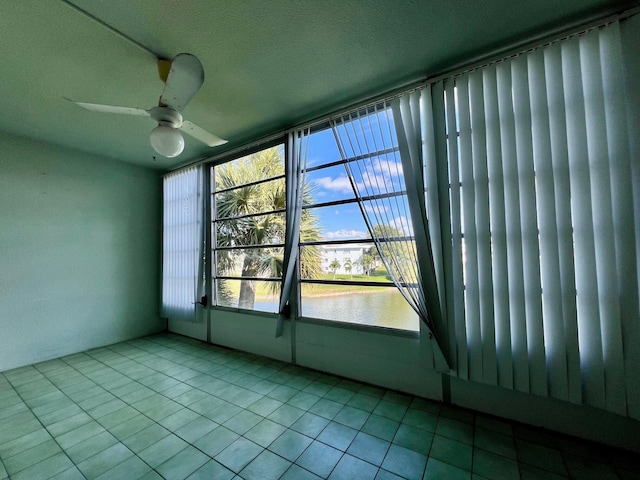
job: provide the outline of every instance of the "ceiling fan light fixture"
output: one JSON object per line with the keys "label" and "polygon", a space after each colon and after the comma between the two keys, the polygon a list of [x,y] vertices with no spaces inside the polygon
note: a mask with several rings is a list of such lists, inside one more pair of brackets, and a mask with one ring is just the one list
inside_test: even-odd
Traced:
{"label": "ceiling fan light fixture", "polygon": [[184,149],[184,139],[178,130],[168,125],[159,125],[150,133],[150,142],[154,150],[159,154],[166,157],[171,158],[175,157],[181,154]]}

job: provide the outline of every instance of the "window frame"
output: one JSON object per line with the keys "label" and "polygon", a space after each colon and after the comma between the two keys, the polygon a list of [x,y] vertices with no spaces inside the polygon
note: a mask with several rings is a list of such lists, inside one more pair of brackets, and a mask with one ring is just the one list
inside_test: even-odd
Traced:
{"label": "window frame", "polygon": [[[381,325],[364,324],[305,316],[302,313],[302,285],[314,285],[363,286],[385,288],[398,288],[392,281],[379,282],[356,280],[322,279],[303,279],[300,270],[300,262],[297,262],[296,274],[297,292],[297,318],[306,322],[317,324],[321,324],[366,331],[373,331],[415,338],[420,335],[420,321],[416,313],[417,322],[414,329],[407,329]],[[361,201],[389,198],[406,195],[406,189],[403,190],[366,196],[359,201],[357,197],[350,198],[302,205],[303,210],[333,206],[355,204],[361,211]],[[368,158],[375,158],[392,152],[399,151],[399,146],[344,159],[332,160],[303,169],[303,173],[318,171]],[[377,248],[373,239],[369,236],[365,238],[356,238],[340,240],[299,241],[297,246],[298,252],[304,247],[313,246],[360,244],[371,244],[372,248]],[[311,129],[310,135],[332,128],[327,121]],[[389,237],[381,241],[413,240],[413,236],[406,236],[402,237]],[[363,216],[362,210],[359,215]]]}
{"label": "window frame", "polygon": [[[206,194],[210,200],[206,211],[207,233],[206,265],[208,294],[212,300],[208,308],[214,310],[241,312],[255,316],[278,317],[278,312],[243,308],[236,306],[218,304],[218,281],[223,280],[239,281],[243,279],[264,282],[282,282],[282,278],[264,277],[243,277],[218,272],[216,264],[218,251],[254,248],[284,248],[284,243],[232,246],[216,246],[216,223],[243,218],[257,217],[272,214],[289,214],[287,207],[267,212],[251,213],[232,217],[216,218],[215,209],[216,205],[215,198],[217,194],[244,186],[258,185],[279,179],[284,179],[286,188],[286,167],[282,175],[253,181],[242,185],[215,190],[215,168],[233,161],[279,145],[283,149],[285,165],[291,160],[285,135],[274,137],[267,141],[218,157],[207,163],[207,183]],[[302,285],[307,284],[395,288],[394,282],[388,281],[377,282],[360,280],[302,279],[300,262],[296,261],[294,280],[295,287],[288,302],[296,307],[291,312],[291,320],[346,329],[383,333],[403,337],[417,338],[419,334],[419,322],[413,330],[382,325],[361,324],[302,315]],[[295,255],[299,258],[301,248],[326,245],[369,244],[375,249],[375,243],[370,236],[362,239],[299,241],[295,248]],[[357,197],[302,205],[302,210],[343,205],[353,205],[359,207]],[[333,160],[319,165],[314,165],[304,169],[304,173],[340,166],[363,157]],[[365,201],[400,196],[406,193],[402,191],[379,194],[366,197]],[[311,129],[311,135],[319,131],[331,129],[329,121],[316,124]],[[385,153],[388,149],[381,152],[373,152],[365,157],[375,157]]]}
{"label": "window frame", "polygon": [[281,174],[231,187],[216,190],[215,179],[215,169],[234,161],[275,147],[282,148],[284,164],[288,161],[288,150],[285,134],[273,138],[267,142],[253,145],[220,157],[206,164],[208,184],[206,194],[209,201],[206,220],[209,227],[206,232],[207,237],[206,262],[207,282],[211,300],[209,308],[235,311],[257,315],[275,316],[278,312],[245,308],[219,304],[219,291],[218,286],[220,280],[240,281],[245,280],[263,282],[282,282],[282,277],[244,277],[237,275],[220,274],[217,266],[218,252],[238,250],[272,248],[284,248],[284,243],[274,243],[253,245],[217,246],[217,234],[216,223],[275,214],[287,214],[285,194],[285,208],[268,211],[218,218],[216,214],[216,195],[244,187],[258,185],[278,180],[282,180],[286,184],[286,167]]}

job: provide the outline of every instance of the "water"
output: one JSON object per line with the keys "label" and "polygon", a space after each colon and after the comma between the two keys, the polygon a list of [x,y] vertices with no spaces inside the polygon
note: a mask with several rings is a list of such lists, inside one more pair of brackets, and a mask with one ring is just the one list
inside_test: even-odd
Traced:
{"label": "water", "polygon": [[[418,317],[399,292],[394,289],[380,289],[383,291],[369,292],[362,292],[324,296],[307,296],[302,298],[302,316],[307,317],[367,325],[388,327],[409,330],[418,330]],[[273,312],[277,311],[277,301],[255,301],[255,310]]]}

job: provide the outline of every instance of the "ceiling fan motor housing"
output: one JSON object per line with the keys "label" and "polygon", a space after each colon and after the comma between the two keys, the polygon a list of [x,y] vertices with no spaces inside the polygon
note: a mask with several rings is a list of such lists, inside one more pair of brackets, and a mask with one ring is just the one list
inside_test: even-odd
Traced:
{"label": "ceiling fan motor housing", "polygon": [[149,112],[150,116],[160,125],[169,126],[176,129],[181,127],[183,122],[182,115],[176,111],[168,107],[157,106],[150,109]]}

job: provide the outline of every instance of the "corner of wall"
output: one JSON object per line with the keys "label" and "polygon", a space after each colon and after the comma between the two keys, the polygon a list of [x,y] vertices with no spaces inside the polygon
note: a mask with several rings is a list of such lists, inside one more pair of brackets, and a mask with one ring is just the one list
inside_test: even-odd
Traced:
{"label": "corner of wall", "polygon": [[456,405],[492,415],[577,437],[640,453],[640,422],[632,419],[591,407],[578,405],[554,399],[458,379],[451,377],[451,402]]}

